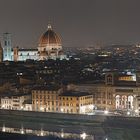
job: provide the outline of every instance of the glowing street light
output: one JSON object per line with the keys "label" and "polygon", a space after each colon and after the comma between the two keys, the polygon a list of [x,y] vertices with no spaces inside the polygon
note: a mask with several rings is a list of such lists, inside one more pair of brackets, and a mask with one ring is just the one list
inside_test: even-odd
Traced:
{"label": "glowing street light", "polygon": [[137,110],[136,108],[135,113],[138,113],[138,109]]}
{"label": "glowing street light", "polygon": [[80,137],[84,140],[86,139],[87,135],[85,132],[80,135]]}
{"label": "glowing street light", "polygon": [[63,139],[64,137],[64,133],[62,131],[61,136]]}
{"label": "glowing street light", "polygon": [[23,110],[23,106],[21,106],[21,110]]}
{"label": "glowing street light", "polygon": [[130,112],[128,110],[127,115],[130,115]]}
{"label": "glowing street light", "polygon": [[104,113],[105,114],[107,115],[109,112],[108,110],[105,110]]}
{"label": "glowing street light", "polygon": [[21,134],[24,134],[24,131],[22,127],[21,130]]}
{"label": "glowing street light", "polygon": [[63,110],[65,109],[61,108],[61,112],[65,111]]}
{"label": "glowing street light", "polygon": [[41,128],[41,132],[40,135],[43,136],[44,136],[44,132]]}
{"label": "glowing street light", "polygon": [[5,132],[6,130],[5,125],[3,125],[2,130],[2,132]]}
{"label": "glowing street light", "polygon": [[6,108],[5,107],[5,105],[2,105],[2,109]]}

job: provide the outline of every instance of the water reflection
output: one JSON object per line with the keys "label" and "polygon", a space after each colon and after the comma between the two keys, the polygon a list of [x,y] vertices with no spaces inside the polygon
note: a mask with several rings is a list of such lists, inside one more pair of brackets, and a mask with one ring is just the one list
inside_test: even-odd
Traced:
{"label": "water reflection", "polygon": [[[127,139],[139,140],[140,136],[140,128],[133,129],[112,127],[99,127],[93,126],[87,125],[89,126],[77,125],[59,125],[48,123],[38,123],[26,122],[22,122],[16,121],[18,122],[4,121],[0,121],[0,131],[5,134],[10,133],[16,134],[20,134],[22,136],[34,136],[39,137],[39,140],[41,140],[41,138],[45,138],[45,140],[51,140],[44,137],[54,137],[54,139],[52,140],[129,140]],[[35,140],[30,138],[27,140]],[[1,138],[0,136],[0,140],[3,140]],[[17,139],[15,140],[19,140],[21,139]]]}
{"label": "water reflection", "polygon": [[22,128],[10,127],[9,128],[8,123],[7,126],[4,122],[2,127],[0,127],[0,131],[10,133],[22,134],[31,135],[42,136],[40,137],[45,136],[53,136],[59,138],[64,138],[66,139],[71,138],[75,140],[94,140],[94,136],[92,135],[88,135],[84,132],[81,134],[76,133],[72,133],[64,132],[64,131],[62,128],[60,132],[56,132],[52,131],[43,130],[43,128],[39,129],[41,130],[34,129],[30,129],[24,128],[23,124],[21,127]]}

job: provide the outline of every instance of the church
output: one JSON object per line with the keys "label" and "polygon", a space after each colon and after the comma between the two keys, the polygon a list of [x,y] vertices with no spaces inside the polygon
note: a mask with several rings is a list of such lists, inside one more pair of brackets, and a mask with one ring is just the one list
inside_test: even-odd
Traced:
{"label": "church", "polygon": [[4,33],[3,38],[3,45],[2,47],[0,43],[0,61],[25,61],[30,59],[31,60],[37,60],[58,59],[65,59],[66,57],[67,56],[63,54],[62,45],[61,39],[59,35],[53,30],[51,25],[49,23],[47,31],[40,37],[38,47],[34,49],[23,49],[16,47],[12,48],[11,34],[9,33]]}

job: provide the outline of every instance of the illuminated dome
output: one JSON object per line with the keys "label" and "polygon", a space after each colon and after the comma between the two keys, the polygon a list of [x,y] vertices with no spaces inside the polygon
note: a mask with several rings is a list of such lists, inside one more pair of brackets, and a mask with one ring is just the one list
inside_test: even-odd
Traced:
{"label": "illuminated dome", "polygon": [[55,33],[52,29],[51,25],[48,25],[48,29],[41,37],[39,42],[39,46],[41,47],[45,47],[47,44],[47,46],[50,45],[58,45],[59,46],[60,45],[61,47],[61,40],[58,34]]}
{"label": "illuminated dome", "polygon": [[54,57],[52,58],[58,57],[60,53],[58,52],[62,51],[62,45],[61,40],[58,34],[55,33],[52,28],[51,25],[48,25],[48,29],[47,30],[41,37],[39,41],[38,52],[39,52],[40,60],[44,60],[45,59],[50,58]]}

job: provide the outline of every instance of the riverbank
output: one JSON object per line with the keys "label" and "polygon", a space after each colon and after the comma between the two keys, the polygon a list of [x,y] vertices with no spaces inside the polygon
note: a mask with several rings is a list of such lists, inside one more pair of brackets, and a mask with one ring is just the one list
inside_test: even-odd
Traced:
{"label": "riverbank", "polygon": [[140,134],[140,118],[125,117],[115,116],[104,116],[82,115],[72,114],[52,113],[34,112],[7,110],[0,110],[0,130],[2,131],[3,128],[7,129],[6,133],[7,132],[12,131],[20,133],[22,129],[24,130],[26,135],[34,135],[41,134],[43,131],[45,136],[53,135],[61,137],[62,134],[69,137],[80,138],[80,134],[86,132],[87,136],[91,136],[87,138],[89,139],[88,140],[92,139],[93,135],[95,137],[104,137],[108,136],[109,137],[113,140],[119,139],[120,140],[127,140],[134,137],[136,139],[134,140],[139,140]]}
{"label": "riverbank", "polygon": [[22,122],[22,121],[24,122],[43,123],[59,125],[80,126],[80,125],[83,126],[93,127],[91,126],[98,127],[113,127],[117,126],[123,128],[127,128],[127,127],[131,128],[135,128],[140,129],[140,118],[136,117],[132,117],[114,116],[92,115],[73,114],[58,113],[42,112],[24,111],[10,110],[0,110],[0,119],[9,121],[14,120]]}

